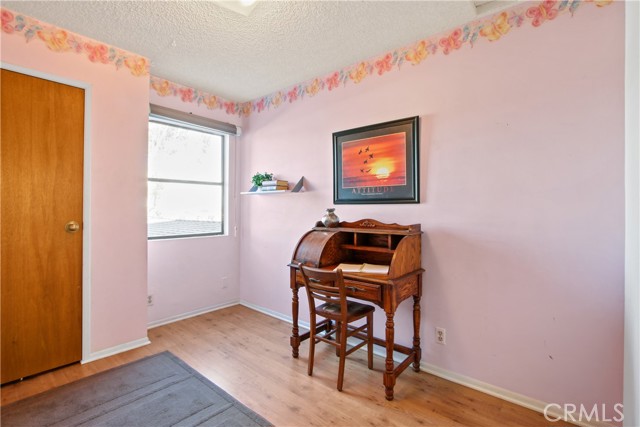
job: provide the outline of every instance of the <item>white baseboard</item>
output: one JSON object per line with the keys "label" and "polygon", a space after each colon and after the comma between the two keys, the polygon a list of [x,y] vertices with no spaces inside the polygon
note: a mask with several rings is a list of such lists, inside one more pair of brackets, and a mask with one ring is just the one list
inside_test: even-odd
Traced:
{"label": "white baseboard", "polygon": [[[544,413],[545,408],[548,404],[544,402],[476,379],[444,369],[432,364],[421,362],[420,366],[420,370],[444,379],[518,405],[535,411],[540,413]],[[292,323],[292,317],[284,315],[281,313],[241,300],[240,304],[257,311],[284,321],[288,323]],[[608,427],[613,426],[613,424],[601,422],[595,422],[571,421],[572,424],[584,427]],[[561,411],[552,405],[547,412],[548,416],[553,419],[559,418],[560,423],[564,415]],[[383,358],[386,357],[386,348],[376,345],[374,347],[374,354]],[[394,352],[394,361],[398,363],[402,362],[405,357],[403,354]],[[308,329],[309,325],[308,322],[299,321],[299,326]],[[549,425],[553,426],[553,422],[549,421]],[[364,347],[360,351],[367,351]]]}
{"label": "white baseboard", "polygon": [[148,323],[147,328],[150,329],[167,324],[186,319],[210,312],[215,311],[239,304],[240,303],[238,299],[235,299],[228,302],[206,307],[196,310],[169,317],[164,319],[158,320]]}
{"label": "white baseboard", "polygon": [[[286,322],[292,324],[293,322],[292,317],[283,314],[266,308],[261,306],[256,305],[240,299],[239,304],[254,310],[270,316]],[[299,325],[308,328],[308,322],[304,322],[300,321]]]}
{"label": "white baseboard", "polygon": [[[120,353],[138,348],[151,343],[147,336],[140,339],[95,352],[90,353],[88,357],[81,360],[82,365],[83,364],[91,362]],[[148,323],[148,329],[196,316],[228,307],[239,304],[239,300],[233,300],[229,302],[192,311],[168,318]]]}
{"label": "white baseboard", "polygon": [[88,357],[81,360],[81,364],[85,364],[91,362],[107,357],[120,353],[127,351],[150,344],[148,337],[145,337],[140,339],[95,352],[90,353]]}
{"label": "white baseboard", "polygon": [[468,387],[499,398],[539,412],[543,412],[545,406],[544,402],[492,385],[470,377],[447,370],[432,364],[421,362],[421,370],[452,382]]}
{"label": "white baseboard", "polygon": [[[535,411],[544,414],[545,408],[548,404],[542,401],[490,384],[484,382],[464,375],[453,372],[428,363],[421,362],[420,366],[421,370],[447,380],[501,399]],[[609,427],[615,425],[607,422],[589,421],[591,422],[568,420],[572,424],[585,427]],[[559,418],[559,422],[563,421],[564,414],[561,410],[556,409],[557,405],[553,405],[547,411],[547,415],[552,419]],[[549,421],[549,426],[553,426],[554,422]]]}

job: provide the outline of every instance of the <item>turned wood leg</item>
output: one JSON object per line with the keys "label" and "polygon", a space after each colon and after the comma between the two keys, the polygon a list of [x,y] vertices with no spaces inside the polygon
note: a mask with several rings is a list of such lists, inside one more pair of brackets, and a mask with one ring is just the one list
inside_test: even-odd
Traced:
{"label": "turned wood leg", "polygon": [[315,312],[312,312],[310,318],[311,316],[310,329],[309,347],[308,368],[308,376],[312,376],[313,371],[315,350],[316,336],[316,317]]}
{"label": "turned wood leg", "polygon": [[414,357],[413,368],[415,372],[419,372],[420,370],[421,351],[420,340],[420,296],[413,296],[414,303],[413,310],[413,347]]}
{"label": "turned wood leg", "polygon": [[290,338],[290,342],[292,349],[292,354],[293,358],[298,358],[299,354],[299,347],[300,343],[298,323],[299,300],[298,299],[298,287],[296,286],[292,288],[292,319],[293,321],[292,334]]}
{"label": "turned wood leg", "polygon": [[340,342],[339,351],[339,371],[337,383],[337,389],[341,392],[343,388],[344,372],[346,355],[347,339],[347,322],[339,322],[340,332],[340,337],[339,344]]}
{"label": "turned wood leg", "polygon": [[[341,322],[336,321],[336,328],[335,337],[335,341],[339,343],[342,342],[341,339]],[[340,356],[340,348],[338,347],[337,346],[335,350],[336,356]]]}
{"label": "turned wood leg", "polygon": [[368,362],[368,369],[373,369],[373,346],[374,342],[373,331],[373,312],[370,312],[367,316],[367,340]]}
{"label": "turned wood leg", "polygon": [[383,382],[385,387],[385,396],[387,400],[393,400],[394,396],[394,387],[395,383],[394,366],[393,356],[394,340],[394,313],[387,312],[386,315],[387,318],[386,323],[386,353],[385,370],[383,378]]}

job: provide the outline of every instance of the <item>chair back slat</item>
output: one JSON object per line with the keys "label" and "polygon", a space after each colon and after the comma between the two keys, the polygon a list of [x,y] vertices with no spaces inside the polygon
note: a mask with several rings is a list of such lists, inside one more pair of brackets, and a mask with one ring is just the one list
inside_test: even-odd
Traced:
{"label": "chair back slat", "polygon": [[309,303],[310,309],[315,310],[317,300],[327,303],[339,305],[341,316],[346,320],[347,313],[346,290],[342,270],[330,271],[305,266],[298,264],[304,281]]}

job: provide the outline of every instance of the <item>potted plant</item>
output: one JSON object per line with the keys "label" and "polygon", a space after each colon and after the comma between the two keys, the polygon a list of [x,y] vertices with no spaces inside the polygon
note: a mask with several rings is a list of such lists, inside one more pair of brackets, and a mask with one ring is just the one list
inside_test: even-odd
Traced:
{"label": "potted plant", "polygon": [[258,187],[260,187],[261,186],[263,181],[269,181],[273,179],[273,173],[269,173],[265,172],[265,173],[255,173],[251,179],[252,184]]}

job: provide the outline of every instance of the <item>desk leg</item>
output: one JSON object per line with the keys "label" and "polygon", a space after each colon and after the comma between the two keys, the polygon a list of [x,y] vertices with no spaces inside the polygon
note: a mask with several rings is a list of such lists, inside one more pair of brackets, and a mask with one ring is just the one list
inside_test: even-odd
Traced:
{"label": "desk leg", "polygon": [[292,334],[290,338],[290,342],[292,349],[292,354],[293,358],[298,358],[299,354],[299,347],[300,343],[298,323],[298,314],[299,308],[298,287],[294,286],[292,289],[292,319],[293,321]]}
{"label": "desk leg", "polygon": [[421,351],[420,340],[420,319],[421,315],[420,310],[420,299],[421,299],[419,295],[414,295],[413,298],[414,302],[413,313],[413,347],[414,357],[413,368],[415,372],[419,372],[420,370]]}
{"label": "desk leg", "polygon": [[385,396],[388,401],[393,400],[394,396],[394,390],[395,380],[393,355],[394,347],[394,313],[386,312],[386,353],[385,370],[383,378],[383,382],[385,387]]}

